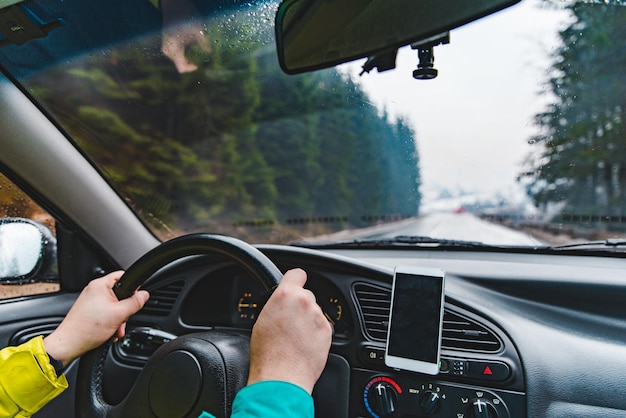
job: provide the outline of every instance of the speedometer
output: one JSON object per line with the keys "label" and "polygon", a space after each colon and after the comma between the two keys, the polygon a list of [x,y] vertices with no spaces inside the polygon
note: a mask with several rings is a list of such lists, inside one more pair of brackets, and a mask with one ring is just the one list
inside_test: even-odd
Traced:
{"label": "speedometer", "polygon": [[323,311],[325,316],[332,325],[335,327],[342,317],[343,307],[340,303],[338,298],[334,297],[330,297],[327,301],[318,301]]}
{"label": "speedometer", "polygon": [[258,314],[259,305],[254,297],[252,292],[244,292],[239,299],[237,305],[237,310],[239,313],[241,319],[246,319],[255,320]]}
{"label": "speedometer", "polygon": [[334,333],[335,337],[346,337],[349,332],[352,328],[350,317],[346,301],[338,288],[327,279],[318,275],[310,274],[305,287],[310,290],[315,294],[317,302],[320,306],[326,318],[334,328]]}
{"label": "speedometer", "polygon": [[[309,273],[305,288],[313,292],[317,302],[326,318],[333,327],[335,338],[347,337],[353,327],[346,299],[343,296],[338,287],[327,278],[315,273]],[[231,273],[232,282],[230,301],[231,307],[230,311],[233,315],[233,322],[239,325],[252,325],[257,319],[268,296],[265,290],[248,274],[241,271],[236,273]]]}

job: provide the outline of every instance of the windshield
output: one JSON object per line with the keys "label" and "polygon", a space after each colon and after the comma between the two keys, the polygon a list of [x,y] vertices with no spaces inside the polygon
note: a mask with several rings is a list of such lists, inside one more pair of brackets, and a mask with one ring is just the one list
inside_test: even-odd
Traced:
{"label": "windshield", "polygon": [[78,1],[30,0],[22,4],[43,22],[60,22],[46,37],[0,48],[0,63],[65,131],[161,240],[196,231],[222,232],[253,242],[331,241],[418,235],[502,245],[532,246],[621,237],[626,229],[626,134],[623,127],[626,108],[626,7],[591,2],[527,1],[450,32],[450,42],[433,48],[437,78],[419,81],[412,77],[419,61],[417,51],[405,46],[398,53],[396,70],[363,72],[361,61],[302,75],[284,75],[277,62],[273,23],[278,2],[160,1]]}

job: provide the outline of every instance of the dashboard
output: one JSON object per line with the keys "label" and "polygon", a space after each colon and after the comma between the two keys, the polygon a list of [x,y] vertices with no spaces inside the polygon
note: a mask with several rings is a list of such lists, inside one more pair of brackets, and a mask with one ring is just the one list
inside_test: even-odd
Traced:
{"label": "dashboard", "polygon": [[[399,251],[317,251],[294,247],[267,246],[259,248],[283,271],[296,267],[304,268],[308,275],[307,287],[313,292],[325,315],[334,327],[333,343],[327,366],[314,391],[317,418],[398,417],[514,418],[532,416],[562,416],[565,411],[571,416],[625,416],[605,414],[611,411],[626,412],[621,397],[610,398],[614,405],[599,404],[597,394],[607,395],[607,388],[575,382],[592,367],[581,360],[594,363],[603,356],[624,348],[624,339],[615,333],[624,331],[622,304],[617,295],[593,302],[593,294],[623,288],[610,278],[589,285],[583,278],[588,271],[599,272],[596,259],[574,258],[540,258],[526,255],[476,254]],[[145,286],[151,293],[150,303],[130,322],[126,338],[115,345],[105,367],[104,396],[113,405],[123,399],[142,366],[154,350],[177,336],[207,329],[224,328],[249,332],[267,297],[255,279],[228,261],[202,256],[179,260],[156,274]],[[392,268],[400,263],[447,269],[442,357],[439,375],[433,376],[391,369],[384,365],[384,353],[391,294]],[[602,270],[624,276],[621,260],[605,261]],[[599,370],[609,370],[607,365],[598,363]],[[617,339],[606,347],[606,337]],[[603,351],[597,352],[598,344],[603,344]],[[578,301],[585,294],[588,302]],[[600,343],[598,333],[605,339]]]}

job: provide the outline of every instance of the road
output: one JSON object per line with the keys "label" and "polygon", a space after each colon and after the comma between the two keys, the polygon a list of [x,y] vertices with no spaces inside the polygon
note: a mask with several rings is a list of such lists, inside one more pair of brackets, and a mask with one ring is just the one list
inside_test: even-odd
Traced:
{"label": "road", "polygon": [[316,239],[317,240],[331,241],[355,239],[377,239],[392,238],[399,235],[426,236],[437,238],[472,241],[477,241],[487,244],[496,245],[532,246],[546,244],[525,233],[483,220],[470,213],[433,213],[391,224],[386,224],[358,230],[345,231]]}

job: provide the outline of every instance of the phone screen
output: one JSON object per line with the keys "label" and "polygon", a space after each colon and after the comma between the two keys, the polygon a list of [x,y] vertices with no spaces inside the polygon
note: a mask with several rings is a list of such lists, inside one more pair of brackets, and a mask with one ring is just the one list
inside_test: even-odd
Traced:
{"label": "phone screen", "polygon": [[[391,357],[391,365],[406,369],[428,373],[437,372],[440,352],[443,302],[444,278],[443,271],[439,270],[419,269],[412,272],[397,268],[394,278],[392,305],[387,345],[387,357]],[[394,362],[393,358],[398,358],[400,362]],[[430,365],[424,365],[420,363],[429,363]],[[437,365],[436,369],[431,365]]]}

